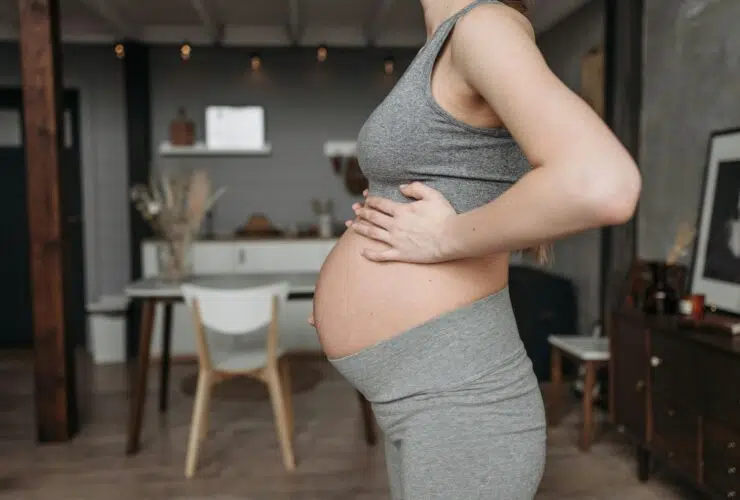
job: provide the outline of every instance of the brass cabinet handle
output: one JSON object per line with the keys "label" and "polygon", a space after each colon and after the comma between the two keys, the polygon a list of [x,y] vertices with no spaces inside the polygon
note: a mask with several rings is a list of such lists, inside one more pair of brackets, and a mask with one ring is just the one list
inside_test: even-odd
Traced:
{"label": "brass cabinet handle", "polygon": [[733,491],[729,491],[727,494],[727,498],[734,498],[736,497],[736,493],[733,489]]}
{"label": "brass cabinet handle", "polygon": [[736,473],[736,469],[733,465],[732,467],[729,467],[727,473],[728,471],[728,475],[734,475]]}
{"label": "brass cabinet handle", "polygon": [[728,443],[727,446],[728,449],[734,449],[736,447],[736,443],[733,441],[732,441]]}
{"label": "brass cabinet handle", "polygon": [[664,361],[660,358],[656,356],[652,356],[650,360],[650,363],[652,367],[656,368],[660,366],[663,362]]}

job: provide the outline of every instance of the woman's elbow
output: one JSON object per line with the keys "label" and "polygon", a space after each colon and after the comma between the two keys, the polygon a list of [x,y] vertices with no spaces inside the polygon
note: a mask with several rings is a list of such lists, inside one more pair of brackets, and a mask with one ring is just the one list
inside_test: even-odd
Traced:
{"label": "woman's elbow", "polygon": [[624,224],[634,216],[637,207],[642,186],[642,180],[637,166],[631,160],[626,164],[617,165],[604,172],[600,172],[597,178],[593,179],[586,191],[590,193],[588,197],[589,210],[599,226],[608,226]]}

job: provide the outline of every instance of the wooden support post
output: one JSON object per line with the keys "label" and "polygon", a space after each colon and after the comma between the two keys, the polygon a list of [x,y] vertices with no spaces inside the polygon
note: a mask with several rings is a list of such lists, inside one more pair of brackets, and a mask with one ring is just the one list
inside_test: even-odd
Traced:
{"label": "wooden support post", "polygon": [[[642,65],[644,0],[604,0],[606,4],[605,29],[605,56],[606,76],[605,80],[606,122],[636,160],[639,156],[640,123],[642,104]],[[637,252],[636,231],[636,217],[626,224],[602,229],[602,286],[601,315],[606,334],[611,334],[609,315],[619,297],[615,297],[620,284],[624,281]]]}
{"label": "wooden support post", "polygon": [[62,228],[62,195],[60,173],[63,135],[61,105],[62,87],[58,0],[19,0],[20,44],[23,90],[25,145],[28,185],[28,205],[30,236],[32,304],[35,362],[35,387],[38,439],[42,442],[66,441],[77,432],[79,424],[76,390],[74,351],[74,341],[68,331],[65,292],[64,260],[65,244]]}
{"label": "wooden support post", "polygon": [[[152,156],[149,47],[135,42],[125,43],[124,76],[128,163],[128,185],[129,191],[135,184],[148,184],[150,176],[150,164]],[[143,240],[151,235],[151,229],[132,204],[129,204],[130,236],[130,276],[132,280],[142,277],[141,246]],[[138,349],[139,326],[140,321],[137,308],[132,308],[128,319],[127,352],[130,358]]]}

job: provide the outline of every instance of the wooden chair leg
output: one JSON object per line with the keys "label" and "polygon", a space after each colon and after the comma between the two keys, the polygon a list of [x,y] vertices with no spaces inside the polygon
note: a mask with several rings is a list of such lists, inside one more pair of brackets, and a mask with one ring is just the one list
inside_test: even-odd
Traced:
{"label": "wooden chair leg", "polygon": [[294,444],[295,430],[295,420],[292,389],[292,382],[290,370],[290,364],[287,357],[280,358],[280,372],[285,404],[286,417],[289,431],[291,446]]}
{"label": "wooden chair leg", "polygon": [[595,376],[596,368],[594,362],[590,361],[585,361],[585,378],[583,400],[583,424],[581,440],[581,449],[585,451],[589,450],[591,444],[593,428],[593,402],[592,397],[595,385]]}
{"label": "wooden chair leg", "polygon": [[204,371],[200,371],[199,374],[190,432],[186,462],[185,474],[187,478],[191,478],[194,474],[196,468],[199,449],[202,439],[203,433],[202,429],[208,408],[208,401],[210,393],[211,375]]}
{"label": "wooden chair leg", "polygon": [[268,369],[266,380],[274,415],[278,439],[280,444],[285,468],[289,471],[295,470],[295,459],[291,443],[290,431],[284,395],[284,390],[281,383],[281,378],[278,369]]}
{"label": "wooden chair leg", "polygon": [[204,389],[206,393],[204,396],[204,406],[200,428],[199,436],[201,443],[206,439],[209,429],[211,399],[213,388],[216,382],[216,378],[213,374],[209,374],[207,382]]}
{"label": "wooden chair leg", "polygon": [[551,350],[551,386],[550,417],[550,425],[554,426],[558,424],[560,419],[562,409],[561,407],[563,392],[562,354],[558,348],[553,346]]}

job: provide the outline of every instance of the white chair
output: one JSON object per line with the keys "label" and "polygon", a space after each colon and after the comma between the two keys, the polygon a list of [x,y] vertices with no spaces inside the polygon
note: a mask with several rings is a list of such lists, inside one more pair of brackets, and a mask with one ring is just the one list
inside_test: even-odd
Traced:
{"label": "white chair", "polygon": [[[270,285],[245,289],[217,289],[189,284],[182,286],[183,296],[193,315],[199,362],[199,374],[185,468],[186,477],[192,477],[195,472],[199,448],[207,433],[207,416],[212,387],[220,380],[236,376],[248,376],[258,379],[267,385],[276,423],[277,435],[281,448],[284,465],[289,470],[295,470],[295,460],[293,450],[293,415],[289,368],[279,344],[277,319],[279,308],[287,299],[289,288],[287,283],[278,283]],[[231,336],[262,335],[267,327],[266,343],[254,348],[225,352],[211,352],[207,338],[206,332]]]}

